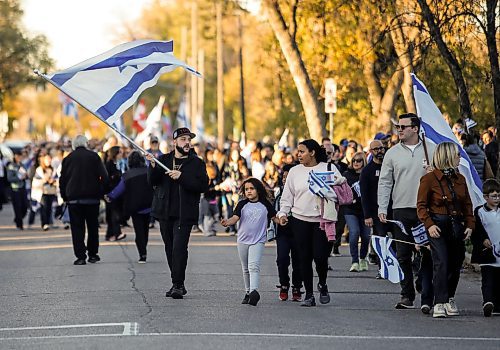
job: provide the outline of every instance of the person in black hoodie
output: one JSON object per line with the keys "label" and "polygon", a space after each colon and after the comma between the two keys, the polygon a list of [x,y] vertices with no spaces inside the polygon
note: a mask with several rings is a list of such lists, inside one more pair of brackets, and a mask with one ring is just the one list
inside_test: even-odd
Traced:
{"label": "person in black hoodie", "polygon": [[[363,152],[358,152],[354,154],[348,170],[343,173],[352,189],[353,195],[353,203],[344,207],[344,211],[346,222],[349,229],[349,242],[352,261],[350,272],[368,271],[368,263],[366,259],[370,240],[370,228],[365,224],[361,201],[361,195],[359,182],[360,174],[366,163],[366,158]],[[359,251],[358,244],[361,237],[361,247]]]}
{"label": "person in black hoodie", "polygon": [[153,194],[153,189],[149,184],[147,178],[147,169],[144,157],[137,151],[132,151],[128,157],[128,165],[129,169],[123,175],[119,183],[105,198],[107,202],[113,201],[122,196],[124,200],[124,215],[131,216],[135,234],[135,241],[139,254],[139,259],[138,263],[142,264],[146,263],[147,257],[147,247],[149,232],[150,217]]}
{"label": "person in black hoodie", "polygon": [[[106,218],[107,228],[105,237],[106,241],[117,241],[126,238],[126,234],[122,233],[120,223],[122,217],[123,199],[119,199],[112,202],[106,202]],[[115,188],[119,184],[122,174],[122,173],[118,168],[117,164],[122,158],[122,151],[120,146],[113,146],[106,152],[105,167],[109,177],[109,185],[107,191],[108,192]]]}
{"label": "person in black hoodie", "polygon": [[196,136],[187,128],[178,128],[173,132],[174,150],[168,154],[160,156],[158,161],[172,170],[166,171],[155,163],[154,158],[148,154],[146,158],[151,162],[148,171],[148,180],[154,187],[154,193],[152,207],[152,214],[160,223],[160,230],[165,246],[167,261],[171,271],[172,288],[166,292],[166,297],[171,297],[175,299],[182,299],[187,292],[184,285],[188,254],[188,244],[192,226],[198,223],[200,195],[208,190],[209,181],[205,164],[191,148],[191,139]]}
{"label": "person in black hoodie", "polygon": [[[99,206],[100,198],[102,198],[108,182],[108,176],[103,164],[98,154],[87,149],[88,139],[82,135],[77,135],[72,143],[74,151],[64,158],[62,162],[61,175],[59,181],[61,198],[67,203],[70,216],[71,229],[74,251],[77,260],[73,263],[76,265],[86,265],[87,251],[89,257],[88,262],[95,263],[101,260],[98,254],[98,224]],[[85,225],[87,225],[88,234],[87,245],[85,245]]]}

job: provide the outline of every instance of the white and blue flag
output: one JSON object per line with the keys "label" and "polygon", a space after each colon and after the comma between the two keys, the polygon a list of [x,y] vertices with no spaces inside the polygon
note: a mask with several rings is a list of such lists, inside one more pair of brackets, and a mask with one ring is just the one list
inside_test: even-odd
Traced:
{"label": "white and blue flag", "polygon": [[77,104],[70,98],[66,95],[62,93],[61,93],[59,98],[61,102],[62,106],[62,115],[72,117],[76,120],[78,120],[78,113]]}
{"label": "white and blue flag", "polygon": [[324,175],[320,177],[320,174],[329,174],[327,173],[315,173],[314,171],[310,171],[308,180],[309,184],[309,190],[314,194],[322,198],[330,200],[336,196],[332,188],[328,184],[328,176]]}
{"label": "white and blue flag", "polygon": [[401,282],[404,278],[404,274],[399,264],[395,253],[391,247],[392,239],[388,237],[382,237],[373,235],[371,239],[372,239],[372,245],[380,259],[381,266],[379,271],[381,276],[386,279],[393,283],[397,283]]}
{"label": "white and blue flag", "polygon": [[201,77],[201,74],[173,56],[173,41],[139,40],[122,44],[104,53],[80,63],[65,70],[50,74],[43,74],[44,78],[48,80],[66,94],[104,121],[111,125],[115,123],[121,116],[137,99],[144,90],[155,85],[161,75],[178,67],[182,67],[191,73]]}
{"label": "white and blue flag", "polygon": [[443,142],[452,142],[458,145],[461,156],[459,168],[459,172],[465,177],[470,197],[474,208],[484,203],[482,191],[482,182],[468,155],[458,141],[433,100],[424,84],[412,72],[413,89],[417,112],[418,115],[421,119],[422,128],[425,133],[426,139],[436,145]]}

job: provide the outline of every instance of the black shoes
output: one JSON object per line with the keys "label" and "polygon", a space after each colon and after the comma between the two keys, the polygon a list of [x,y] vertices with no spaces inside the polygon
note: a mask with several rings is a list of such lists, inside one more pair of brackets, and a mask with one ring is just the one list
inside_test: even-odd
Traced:
{"label": "black shoes", "polygon": [[180,285],[173,285],[170,289],[170,290],[166,292],[165,296],[167,297],[171,297],[174,299],[183,299],[183,296],[187,294],[187,291],[184,285],[182,284]]}
{"label": "black shoes", "polygon": [[326,284],[322,285],[319,282],[317,286],[319,293],[320,291],[320,303],[323,304],[327,304],[330,302],[330,298],[327,285]]}
{"label": "black shoes", "polygon": [[249,298],[249,293],[246,293],[241,303],[242,304],[249,304],[250,296]]}
{"label": "black shoes", "polygon": [[93,256],[89,256],[88,261],[90,263],[96,263],[101,260],[99,256],[97,255]]}
{"label": "black shoes", "polygon": [[307,297],[306,295],[306,298],[302,301],[301,306],[305,307],[309,307],[316,306],[316,304],[314,296]]}
{"label": "black shoes", "polygon": [[486,302],[483,306],[483,313],[485,317],[491,317],[492,314],[494,310],[494,304],[491,302]]}
{"label": "black shoes", "polygon": [[396,309],[414,309],[414,302],[409,299],[405,297],[402,297],[400,302],[398,302],[395,306]]}
{"label": "black shoes", "polygon": [[248,304],[254,306],[256,306],[258,302],[260,299],[260,295],[257,290],[253,290],[249,295],[249,299]]}
{"label": "black shoes", "polygon": [[146,255],[142,255],[138,261],[139,264],[145,264],[147,259],[147,256]]}
{"label": "black shoes", "polygon": [[84,259],[78,259],[76,260],[75,260],[73,264],[76,265],[86,265],[86,260]]}

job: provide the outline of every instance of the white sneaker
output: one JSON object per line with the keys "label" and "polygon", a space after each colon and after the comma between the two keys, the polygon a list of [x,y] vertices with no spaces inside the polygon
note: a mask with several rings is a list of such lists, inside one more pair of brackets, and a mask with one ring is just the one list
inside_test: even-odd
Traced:
{"label": "white sneaker", "polygon": [[349,271],[352,272],[359,272],[360,270],[360,268],[359,263],[352,263],[351,267]]}
{"label": "white sneaker", "polygon": [[447,316],[444,304],[440,303],[441,304],[435,304],[433,311],[433,318],[446,318]]}
{"label": "white sneaker", "polygon": [[447,315],[450,316],[457,316],[459,315],[459,311],[455,301],[454,298],[449,298],[449,302],[444,304],[444,307]]}

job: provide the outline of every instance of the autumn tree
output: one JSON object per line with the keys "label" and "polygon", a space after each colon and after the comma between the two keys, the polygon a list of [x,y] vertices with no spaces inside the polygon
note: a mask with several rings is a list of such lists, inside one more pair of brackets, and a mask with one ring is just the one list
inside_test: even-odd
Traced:
{"label": "autumn tree", "polygon": [[21,86],[38,81],[32,73],[32,68],[38,68],[45,70],[51,67],[52,61],[49,57],[47,51],[47,41],[45,37],[41,35],[30,37],[23,29],[21,25],[21,21],[23,14],[19,0],[4,0],[0,2],[0,111],[3,107],[3,103],[4,99],[7,94],[13,95]]}

